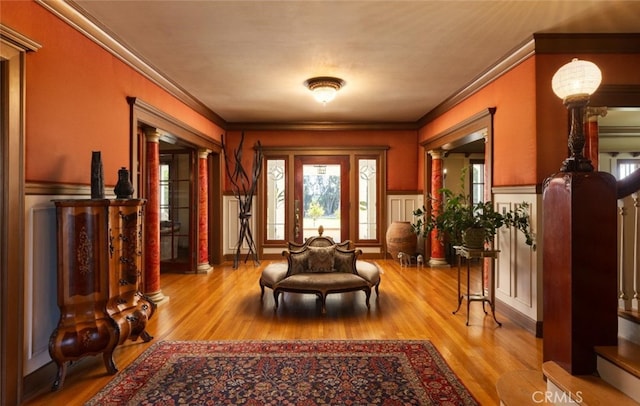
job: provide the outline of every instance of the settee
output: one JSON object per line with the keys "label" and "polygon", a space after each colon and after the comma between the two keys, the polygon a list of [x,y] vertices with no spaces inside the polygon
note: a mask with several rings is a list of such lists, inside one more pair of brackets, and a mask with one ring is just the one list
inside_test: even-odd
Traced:
{"label": "settee", "polygon": [[275,305],[274,310],[278,308],[280,294],[284,292],[317,294],[321,302],[322,313],[326,313],[326,296],[331,293],[338,293],[364,290],[366,297],[366,304],[369,308],[372,287],[379,294],[380,272],[375,264],[358,259],[362,252],[358,249],[354,249],[350,241],[335,243],[331,237],[319,235],[307,239],[304,244],[289,243],[289,249],[282,252],[288,262],[267,264],[260,277],[261,299],[264,295],[265,287],[272,288]]}

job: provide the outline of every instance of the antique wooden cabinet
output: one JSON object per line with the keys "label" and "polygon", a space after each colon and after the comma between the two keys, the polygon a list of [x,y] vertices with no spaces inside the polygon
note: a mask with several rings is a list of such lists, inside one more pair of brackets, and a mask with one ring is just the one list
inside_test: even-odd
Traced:
{"label": "antique wooden cabinet", "polygon": [[147,321],[155,310],[155,304],[141,293],[142,275],[142,224],[144,201],[139,199],[86,199],[82,200],[56,200],[58,263],[57,267],[58,303],[60,310],[60,320],[49,341],[49,353],[59,369],[52,389],[57,390],[63,386],[67,362],[79,359],[88,355],[102,354],[108,373],[118,372],[112,357],[115,347],[129,339],[136,341],[139,336],[146,342],[153,339],[145,329]]}

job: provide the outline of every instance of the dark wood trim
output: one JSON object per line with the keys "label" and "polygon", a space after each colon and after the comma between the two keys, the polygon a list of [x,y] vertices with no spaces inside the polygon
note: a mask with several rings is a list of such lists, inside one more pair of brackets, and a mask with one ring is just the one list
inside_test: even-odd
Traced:
{"label": "dark wood trim", "polygon": [[549,33],[537,33],[533,35],[535,43],[535,54],[542,54],[586,53],[596,53],[601,54],[606,53],[637,53],[640,48],[640,34],[636,33],[579,33],[575,34]]}
{"label": "dark wood trim", "polygon": [[23,394],[24,289],[25,245],[25,203],[24,194],[25,172],[25,100],[26,52],[37,50],[39,46],[34,42],[4,26],[0,26],[0,81],[3,85],[0,93],[3,122],[0,128],[0,156],[3,163],[0,167],[0,188],[2,192],[0,199],[0,248],[3,252],[0,257],[0,404],[20,404]]}
{"label": "dark wood trim", "polygon": [[357,146],[331,147],[319,149],[318,147],[294,146],[264,146],[263,144],[262,149],[265,156],[295,154],[300,155],[305,154],[312,155],[345,154],[345,151],[353,151],[364,154],[384,150],[388,150],[390,146],[369,146],[365,147]]}
{"label": "dark wood trim", "polygon": [[495,194],[541,194],[541,185],[525,185],[523,186],[501,186],[492,188],[492,193]]}
{"label": "dark wood trim", "polygon": [[[209,230],[223,230],[222,222],[223,204],[223,181],[224,167],[222,154],[209,154],[208,159],[209,194],[208,198],[209,204],[209,214],[208,218]],[[220,233],[216,234],[210,232],[208,241],[209,243],[209,252],[210,264],[220,264],[224,261],[222,239]]]}
{"label": "dark wood trim", "polygon": [[[145,173],[144,155],[139,154],[145,149],[144,141],[145,137],[139,135],[139,128],[150,127],[161,133],[161,139],[187,147],[196,152],[200,149],[211,151],[208,160],[210,166],[208,184],[209,201],[208,214],[209,231],[210,235],[216,235],[222,233],[222,181],[224,172],[222,165],[222,144],[205,134],[136,97],[126,97],[130,110],[130,165],[133,185],[138,197],[145,196],[142,186]],[[216,263],[222,263],[222,238],[209,238],[209,258]],[[192,187],[195,193],[199,193],[197,173],[195,173]],[[197,224],[197,208],[195,208],[193,217],[194,225]],[[193,232],[197,232],[197,227],[192,227]],[[197,202],[197,197],[192,201]]]}
{"label": "dark wood trim", "polygon": [[135,114],[134,115],[138,122],[165,131],[170,134],[168,137],[172,135],[195,146],[203,148],[207,148],[216,152],[221,152],[222,148],[221,142],[213,139],[196,129],[164,112],[136,97],[128,96],[126,100]]}
{"label": "dark wood trim", "polygon": [[420,144],[428,151],[437,149],[450,150],[462,145],[475,141],[480,138],[477,132],[486,128],[491,129],[493,123],[492,118],[496,111],[495,106],[481,111],[451,127]]}
{"label": "dark wood trim", "polygon": [[616,107],[636,107],[640,106],[640,85],[605,85],[600,86],[596,92],[590,97],[590,106],[599,107],[597,106]]}
{"label": "dark wood trim", "polygon": [[[64,196],[85,196],[90,199],[91,193],[90,185],[62,184],[58,183],[46,183],[30,182],[25,185],[25,195],[41,195]],[[112,186],[105,185],[105,191],[110,191],[114,187]]]}
{"label": "dark wood trim", "polygon": [[618,317],[622,318],[637,324],[640,324],[640,312],[636,310],[619,310],[618,313]]}
{"label": "dark wood trim", "polygon": [[367,122],[363,123],[357,122],[289,122],[283,123],[253,122],[232,122],[226,124],[226,129],[230,131],[271,130],[279,130],[283,131],[292,130],[321,131],[368,131],[383,130],[387,131],[400,130],[416,130],[420,127],[417,122]]}
{"label": "dark wood trim", "polygon": [[16,31],[5,25],[0,22],[0,37],[3,42],[9,43],[25,52],[31,52],[39,50],[43,46],[36,42]]}
{"label": "dark wood trim", "polygon": [[[24,391],[23,399],[30,399],[36,395],[46,393],[51,391],[52,377],[56,376],[57,370],[56,364],[52,361],[50,361],[35,371],[25,376],[23,381]],[[76,365],[86,364],[91,360],[87,358],[78,361]]]}
{"label": "dark wood trim", "polygon": [[541,338],[543,333],[543,322],[534,320],[501,301],[499,299],[495,299],[496,310],[500,312],[517,325],[523,328],[533,334],[538,338]]}
{"label": "dark wood trim", "polygon": [[396,195],[420,195],[424,192],[421,190],[387,190],[387,196]]}

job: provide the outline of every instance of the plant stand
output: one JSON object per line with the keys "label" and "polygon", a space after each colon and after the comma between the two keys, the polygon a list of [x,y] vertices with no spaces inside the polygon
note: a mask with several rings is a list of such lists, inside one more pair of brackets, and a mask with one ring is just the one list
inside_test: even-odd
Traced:
{"label": "plant stand", "polygon": [[[484,277],[481,277],[481,292],[472,294],[470,291],[470,260],[475,258],[479,259],[490,258],[494,261],[500,251],[498,250],[492,250],[468,248],[463,246],[454,246],[455,251],[458,258],[457,290],[458,298],[458,306],[453,312],[454,315],[459,311],[463,300],[467,298],[467,314],[466,325],[469,326],[469,315],[470,303],[475,301],[482,302],[483,310],[487,315],[484,305],[488,303],[490,307],[494,321],[500,326],[503,324],[497,320],[495,313],[495,290],[493,276],[489,278],[488,295],[485,295]],[[463,257],[467,259],[467,271],[466,294],[461,294],[461,261]]]}

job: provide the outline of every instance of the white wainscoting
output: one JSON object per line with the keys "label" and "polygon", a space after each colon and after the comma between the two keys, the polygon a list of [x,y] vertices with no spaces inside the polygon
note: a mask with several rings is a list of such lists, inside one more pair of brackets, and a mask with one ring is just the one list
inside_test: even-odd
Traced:
{"label": "white wainscoting", "polygon": [[[223,255],[235,255],[237,243],[240,233],[239,208],[238,201],[235,196],[229,196],[225,195],[223,198],[223,209],[224,213],[223,220]],[[256,210],[255,198],[252,202],[252,215],[249,222],[251,231],[255,241],[257,242],[259,237],[256,228],[256,218],[255,214]],[[244,253],[248,252],[248,246],[244,240],[240,251]]]}
{"label": "white wainscoting", "polygon": [[65,198],[61,196],[43,196],[27,195],[25,199],[25,227],[24,324],[24,374],[27,375],[51,361],[48,350],[49,337],[58,324],[60,313],[57,304],[57,251],[56,218],[55,205],[50,201],[54,198]]}
{"label": "white wainscoting", "polygon": [[388,211],[387,222],[388,227],[393,221],[406,221],[413,222],[414,218],[413,215],[413,211],[423,206],[424,202],[424,196],[421,194],[410,194],[406,195],[387,195],[387,207]]}
{"label": "white wainscoting", "polygon": [[[535,239],[535,250],[530,246],[526,245],[524,235],[515,229],[503,227],[496,236],[495,245],[500,252],[496,261],[496,270],[495,293],[497,299],[533,320],[538,322],[542,319],[542,249],[540,238]],[[538,221],[541,217],[539,210],[541,206],[541,196],[532,193],[528,194],[494,194],[494,200],[497,210],[512,209],[523,202],[527,202],[530,206],[530,214],[533,231],[536,237],[542,236],[541,230],[538,230]]]}

